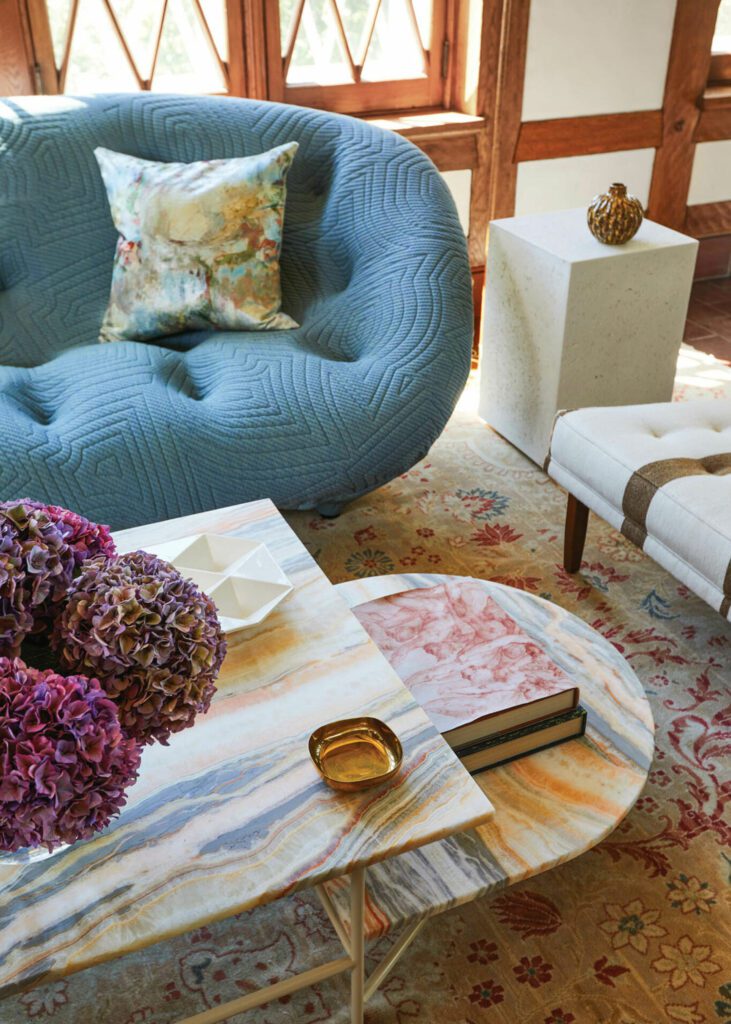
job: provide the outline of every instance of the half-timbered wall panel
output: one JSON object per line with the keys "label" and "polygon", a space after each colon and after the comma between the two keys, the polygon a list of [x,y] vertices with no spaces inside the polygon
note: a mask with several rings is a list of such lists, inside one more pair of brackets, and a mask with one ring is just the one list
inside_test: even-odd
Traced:
{"label": "half-timbered wall panel", "polygon": [[688,201],[689,205],[731,201],[731,140],[700,143],[696,146]]}
{"label": "half-timbered wall panel", "polygon": [[455,201],[462,226],[466,235],[469,230],[471,183],[472,179],[472,170],[455,170],[441,172]]}
{"label": "half-timbered wall panel", "polygon": [[644,149],[525,162],[519,165],[516,192],[516,215],[538,213],[587,205],[593,196],[602,191],[613,181],[624,181],[645,205],[648,198],[654,158],[654,149]]}
{"label": "half-timbered wall panel", "polygon": [[578,2],[563,0],[531,0],[522,116],[524,121],[632,111],[659,109],[662,105],[665,77],[673,27],[675,0],[582,0]]}

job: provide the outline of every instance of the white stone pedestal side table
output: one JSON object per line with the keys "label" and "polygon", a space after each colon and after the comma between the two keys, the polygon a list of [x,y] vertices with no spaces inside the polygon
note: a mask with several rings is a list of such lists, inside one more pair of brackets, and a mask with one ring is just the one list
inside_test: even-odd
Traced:
{"label": "white stone pedestal side table", "polygon": [[659,402],[671,399],[677,357],[682,337],[698,243],[693,239],[645,219],[634,239],[622,246],[603,245],[590,234],[584,208],[497,220],[490,225],[487,265],[481,380],[480,416],[502,435],[541,465],[547,453],[553,420],[558,409]]}

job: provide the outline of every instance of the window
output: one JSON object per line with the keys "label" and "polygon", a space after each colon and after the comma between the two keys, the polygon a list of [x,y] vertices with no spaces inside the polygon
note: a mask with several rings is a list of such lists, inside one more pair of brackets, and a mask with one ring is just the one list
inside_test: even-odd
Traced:
{"label": "window", "polygon": [[266,28],[269,38],[269,52],[280,56],[268,70],[272,98],[351,113],[436,106],[443,104],[448,55],[445,27],[446,0],[279,0],[268,9]]}
{"label": "window", "polygon": [[455,0],[34,0],[27,4],[40,91],[78,93],[145,90],[255,96],[354,113],[438,107],[444,106],[449,53],[446,33],[447,9]]}
{"label": "window", "polygon": [[712,47],[712,54],[709,81],[709,85],[731,85],[731,0],[721,0],[718,13]]}
{"label": "window", "polygon": [[225,0],[47,0],[46,6],[58,91],[73,93],[109,91],[149,90],[183,92],[225,93],[229,90],[227,20]]}

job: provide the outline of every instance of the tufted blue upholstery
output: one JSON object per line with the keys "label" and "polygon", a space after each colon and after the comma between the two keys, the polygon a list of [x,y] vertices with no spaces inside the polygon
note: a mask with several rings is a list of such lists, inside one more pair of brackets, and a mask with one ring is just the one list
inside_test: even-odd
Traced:
{"label": "tufted blue upholstery", "polygon": [[[142,95],[72,99],[66,97],[0,101],[0,497],[30,496],[66,505],[116,528],[267,496],[282,508],[336,507],[398,475],[423,456],[440,433],[464,384],[469,367],[472,320],[470,278],[463,236],[448,190],[428,159],[407,141],[352,119],[295,107],[240,100]],[[162,340],[161,345],[96,342],[109,290],[116,235],[92,151],[97,145],[155,160],[187,161],[257,153],[294,138],[301,144],[289,180],[282,263],[284,308],[303,325],[296,331],[256,333],[192,333]]]}

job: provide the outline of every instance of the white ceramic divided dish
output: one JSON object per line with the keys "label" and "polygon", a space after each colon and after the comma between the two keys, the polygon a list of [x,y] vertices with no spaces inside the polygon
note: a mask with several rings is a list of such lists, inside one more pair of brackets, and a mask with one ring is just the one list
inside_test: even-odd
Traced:
{"label": "white ceramic divided dish", "polygon": [[182,575],[191,580],[213,599],[217,607],[222,629],[228,633],[258,624],[291,592],[293,586],[265,545],[233,536],[214,534],[198,534],[150,547],[146,549],[174,565]]}

